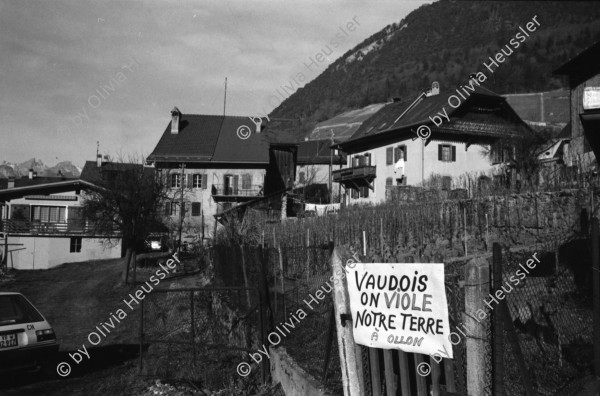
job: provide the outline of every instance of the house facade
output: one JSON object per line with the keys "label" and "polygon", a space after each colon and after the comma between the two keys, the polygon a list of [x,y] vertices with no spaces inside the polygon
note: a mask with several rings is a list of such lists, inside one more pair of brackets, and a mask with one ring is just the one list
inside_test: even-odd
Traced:
{"label": "house facade", "polygon": [[600,66],[597,61],[600,56],[600,41],[593,45],[554,71],[554,74],[568,76],[570,91],[570,122],[571,132],[569,161],[580,170],[587,170],[596,158],[600,158]]}
{"label": "house facade", "polygon": [[171,201],[165,205],[165,215],[169,222],[171,230],[181,228],[183,242],[212,238],[216,234],[217,224],[216,217],[238,205],[252,201],[292,185],[295,175],[294,165],[286,165],[278,155],[279,151],[267,138],[264,126],[249,117],[182,114],[176,107],[171,113],[171,120],[152,153],[146,160],[160,172],[166,173],[169,181]]}
{"label": "house facade", "polygon": [[[497,143],[504,138],[517,138],[528,131],[528,127],[511,108],[503,97],[477,86],[471,94],[456,107],[448,106],[457,91],[449,91],[441,94],[435,89],[414,101],[396,102],[390,103],[381,109],[372,117],[363,123],[350,139],[337,146],[348,155],[345,168],[334,172],[334,180],[340,182],[345,188],[345,203],[378,203],[386,200],[386,191],[402,186],[424,186],[435,177],[441,177],[442,189],[456,188],[456,178],[468,173],[476,176],[501,171],[503,166],[513,158],[514,150],[508,147],[499,147]],[[417,135],[417,129],[424,125],[429,132],[423,139]]]}
{"label": "house facade", "polygon": [[118,235],[112,235],[111,244],[106,244],[107,236],[95,234],[93,228],[82,218],[82,195],[86,189],[94,187],[89,183],[80,179],[75,179],[44,177],[42,178],[32,177],[30,172],[30,177],[13,180],[9,180],[7,188],[0,190],[0,202],[2,213],[0,230],[2,257],[8,267],[21,270],[49,269],[65,263],[115,258],[121,257],[121,242]]}

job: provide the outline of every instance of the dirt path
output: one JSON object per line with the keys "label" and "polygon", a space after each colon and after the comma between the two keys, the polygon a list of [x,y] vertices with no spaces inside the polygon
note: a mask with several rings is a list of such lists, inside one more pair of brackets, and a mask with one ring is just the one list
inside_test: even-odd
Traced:
{"label": "dirt path", "polygon": [[[89,346],[88,336],[100,323],[109,320],[111,312],[124,307],[123,299],[136,288],[120,285],[121,260],[107,260],[67,264],[54,269],[37,271],[17,271],[14,281],[0,285],[1,290],[21,292],[33,302],[54,327],[62,350],[76,349],[86,342]],[[137,318],[133,311],[128,315],[101,343],[135,343]]]}

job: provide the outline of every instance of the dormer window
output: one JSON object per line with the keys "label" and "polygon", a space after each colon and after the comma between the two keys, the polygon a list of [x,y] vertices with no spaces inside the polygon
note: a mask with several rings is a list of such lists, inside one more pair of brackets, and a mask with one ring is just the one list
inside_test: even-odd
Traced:
{"label": "dormer window", "polygon": [[181,113],[177,107],[173,107],[175,108],[171,111],[172,116],[171,129],[171,133],[174,134],[178,134],[179,132],[179,125]]}

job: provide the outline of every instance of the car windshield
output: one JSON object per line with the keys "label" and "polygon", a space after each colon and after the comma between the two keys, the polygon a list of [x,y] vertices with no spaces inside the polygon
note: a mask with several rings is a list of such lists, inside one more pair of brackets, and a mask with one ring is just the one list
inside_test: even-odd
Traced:
{"label": "car windshield", "polygon": [[42,316],[37,311],[22,295],[2,295],[0,298],[0,326],[5,325],[20,324],[24,323],[39,322],[44,320]]}

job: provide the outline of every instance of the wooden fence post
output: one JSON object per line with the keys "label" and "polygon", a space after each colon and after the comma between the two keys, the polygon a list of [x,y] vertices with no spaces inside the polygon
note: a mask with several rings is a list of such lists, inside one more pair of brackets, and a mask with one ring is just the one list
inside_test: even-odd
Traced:
{"label": "wooden fence post", "polygon": [[[350,315],[350,303],[344,280],[338,278],[339,282],[334,282],[334,294],[333,294],[335,313],[335,319],[337,334],[344,393],[345,396],[362,396],[359,378],[359,374],[362,370],[362,361],[357,360],[356,350],[352,330],[352,320],[346,320],[342,321],[341,315]],[[344,267],[340,255],[339,249],[335,247],[331,259],[332,272],[335,276],[339,276],[344,273]]]}
{"label": "wooden fence post", "polygon": [[468,262],[465,269],[465,323],[466,327],[469,331],[466,341],[467,369],[467,390],[468,396],[480,396],[485,394],[486,370],[490,369],[486,365],[486,328],[488,324],[488,318],[477,320],[477,312],[480,310],[487,312],[483,299],[489,299],[489,265],[485,259],[481,258],[475,258]]}
{"label": "wooden fence post", "polygon": [[[504,311],[501,309],[497,309],[492,312],[493,318],[493,330],[492,334],[493,344],[493,361],[492,365],[493,369],[493,396],[505,396],[504,379],[504,316]],[[499,243],[493,243],[493,277],[492,294],[501,288],[503,281],[502,275],[503,271],[503,265],[501,247]]]}
{"label": "wooden fence post", "polygon": [[598,218],[594,217],[592,219],[592,231],[591,235],[592,241],[592,262],[593,292],[594,326],[594,369],[596,377],[600,377],[600,251],[599,240],[600,236],[599,223]]}

